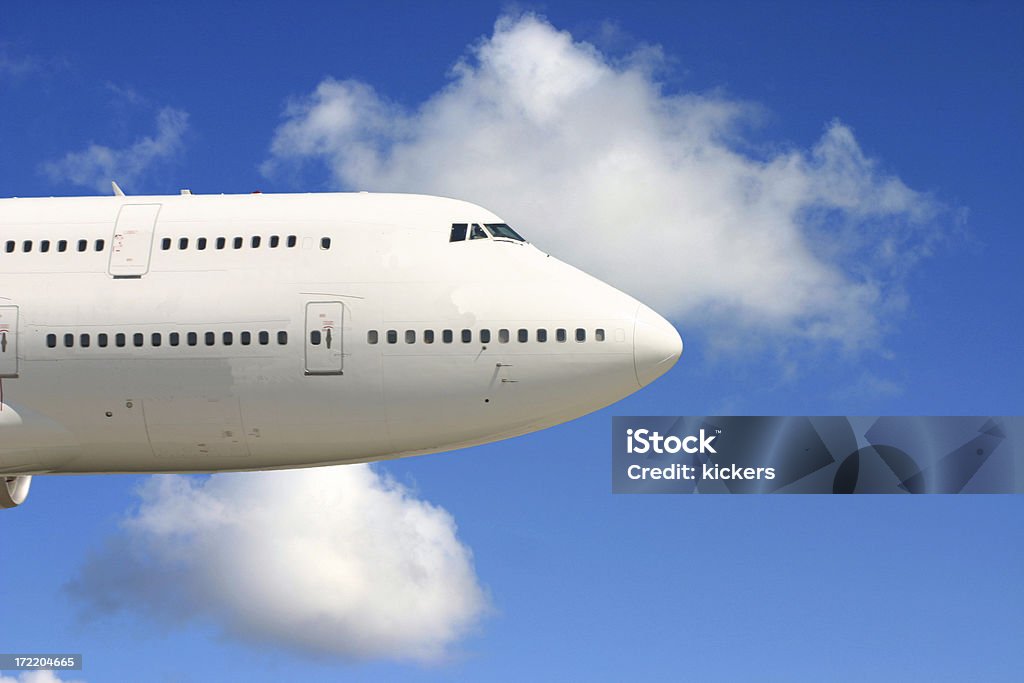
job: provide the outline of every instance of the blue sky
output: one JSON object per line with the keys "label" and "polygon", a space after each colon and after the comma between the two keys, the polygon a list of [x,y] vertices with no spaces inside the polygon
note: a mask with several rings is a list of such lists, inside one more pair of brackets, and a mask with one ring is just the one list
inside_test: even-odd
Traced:
{"label": "blue sky", "polygon": [[[445,191],[493,207],[539,244],[619,285],[672,317],[687,345],[672,373],[625,401],[568,425],[495,445],[378,466],[410,490],[451,514],[491,605],[472,630],[451,644],[445,662],[423,664],[389,656],[358,662],[228,635],[220,613],[199,611],[178,621],[131,609],[83,620],[83,601],[65,588],[122,530],[144,476],[39,478],[25,507],[0,515],[6,614],[0,625],[0,651],[82,651],[87,669],[64,680],[257,680],[590,678],[1016,680],[1024,669],[1024,591],[1020,588],[1024,503],[1019,496],[905,498],[612,496],[609,483],[610,417],[629,414],[1021,414],[1021,188],[1024,184],[1024,10],[1010,3],[905,3],[896,8],[858,3],[587,3],[528,5],[534,16],[501,4],[305,5],[285,12],[279,4],[140,6],[6,4],[0,20],[0,195],[93,194],[109,170],[133,193],[288,191],[359,189]],[[646,207],[629,237],[637,255],[619,263],[620,233],[594,219],[595,248],[585,250],[543,218],[564,211],[528,184],[540,168],[554,185],[583,182]],[[491,107],[500,177],[424,164],[438,144],[472,157],[457,134],[467,112],[462,103],[473,96]],[[591,175],[593,154],[632,143],[651,174],[643,187]],[[315,117],[341,102],[364,114],[354,128]],[[646,227],[680,208],[706,229]],[[752,253],[742,247],[765,233],[800,248]],[[612,101],[636,92],[635,105],[603,118],[592,103]],[[529,150],[500,147],[523,130],[541,131]],[[537,83],[515,69],[530,62],[552,66]],[[754,183],[768,204],[734,193],[735,184]],[[578,145],[562,135],[565,129],[601,131]],[[662,134],[663,146],[644,143],[643,131]],[[354,149],[369,150],[370,163],[353,163]],[[692,208],[702,194],[715,199],[710,208]],[[895,239],[895,257],[878,247]],[[731,287],[743,277],[762,286]]]}

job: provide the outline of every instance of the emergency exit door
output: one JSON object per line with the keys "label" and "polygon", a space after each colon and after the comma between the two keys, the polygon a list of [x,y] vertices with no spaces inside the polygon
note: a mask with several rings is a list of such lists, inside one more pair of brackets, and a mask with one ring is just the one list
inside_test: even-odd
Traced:
{"label": "emergency exit door", "polygon": [[14,378],[18,377],[17,341],[18,337],[18,306],[0,306],[0,378]]}
{"label": "emergency exit door", "polygon": [[115,278],[140,278],[149,271],[152,244],[156,221],[161,205],[157,204],[148,204],[132,205],[123,205],[118,215],[111,243],[111,249],[108,273]]}
{"label": "emergency exit door", "polygon": [[318,375],[343,374],[343,325],[344,305],[339,302],[308,302],[306,306],[305,365],[307,375]]}

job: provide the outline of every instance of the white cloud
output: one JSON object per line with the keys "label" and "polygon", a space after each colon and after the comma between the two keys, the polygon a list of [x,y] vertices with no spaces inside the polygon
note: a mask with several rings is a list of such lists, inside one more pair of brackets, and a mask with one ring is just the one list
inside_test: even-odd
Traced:
{"label": "white cloud", "polygon": [[413,110],[398,106],[364,83],[326,79],[310,95],[291,102],[275,135],[264,173],[311,160],[324,162],[340,188],[435,193],[473,200],[497,212],[542,248],[568,260],[682,320],[713,321],[745,338],[751,330],[794,338],[835,341],[848,348],[876,342],[884,317],[905,303],[899,284],[908,267],[927,253],[938,232],[932,224],[941,207],[929,197],[912,190],[864,154],[849,127],[833,120],[810,150],[788,149],[757,156],[737,131],[757,118],[758,107],[719,94],[666,92],[652,75],[666,66],[657,47],[641,46],[629,58],[615,60],[532,14],[498,19],[493,35],[477,43],[453,69],[451,82]]}
{"label": "white cloud", "polygon": [[353,659],[385,658],[424,661],[442,660],[487,610],[487,601],[475,574],[470,550],[457,539],[455,521],[445,510],[414,497],[410,491],[365,464],[280,472],[227,474],[206,478],[159,476],[150,478],[140,492],[141,508],[125,520],[122,533],[86,564],[68,590],[94,615],[122,610],[139,611],[163,621],[210,620],[231,637],[255,643],[266,643],[307,653]]}
{"label": "white cloud", "polygon": [[121,185],[129,187],[141,179],[155,164],[168,161],[176,156],[182,148],[182,140],[188,126],[188,116],[186,112],[166,106],[158,112],[156,119],[157,134],[140,138],[128,147],[117,149],[102,145],[91,144],[83,150],[69,153],[59,160],[44,163],[41,168],[54,182],[68,181],[76,185],[93,188],[102,194],[110,193],[110,183],[115,180]]}
{"label": "white cloud", "polygon": [[30,75],[40,70],[40,64],[35,58],[29,57],[12,57],[5,52],[0,44],[0,76],[16,79]]}
{"label": "white cloud", "polygon": [[17,677],[11,677],[0,675],[0,683],[84,683],[84,681],[77,679],[63,679],[56,672],[47,670],[34,670],[19,673]]}

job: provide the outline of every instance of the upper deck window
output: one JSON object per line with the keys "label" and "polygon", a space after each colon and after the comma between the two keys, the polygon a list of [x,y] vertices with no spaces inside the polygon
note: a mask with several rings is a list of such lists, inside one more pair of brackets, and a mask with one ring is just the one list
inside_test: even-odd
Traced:
{"label": "upper deck window", "polygon": [[494,224],[486,224],[486,227],[495,238],[506,239],[522,242],[526,242],[523,238],[507,224],[501,223],[496,223]]}

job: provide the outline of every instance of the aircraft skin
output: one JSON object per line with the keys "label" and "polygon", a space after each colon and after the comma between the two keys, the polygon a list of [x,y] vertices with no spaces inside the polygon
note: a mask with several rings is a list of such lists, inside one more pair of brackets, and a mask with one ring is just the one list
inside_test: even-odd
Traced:
{"label": "aircraft skin", "polygon": [[[0,478],[0,506],[11,507],[25,499],[32,475],[131,472],[204,472],[271,469],[363,462],[464,448],[539,430],[585,415],[635,392],[671,368],[683,351],[673,326],[637,300],[512,236],[501,236],[503,220],[479,206],[458,200],[418,195],[356,193],[208,195],[0,199]],[[453,224],[465,225],[466,239],[452,242]]]}

